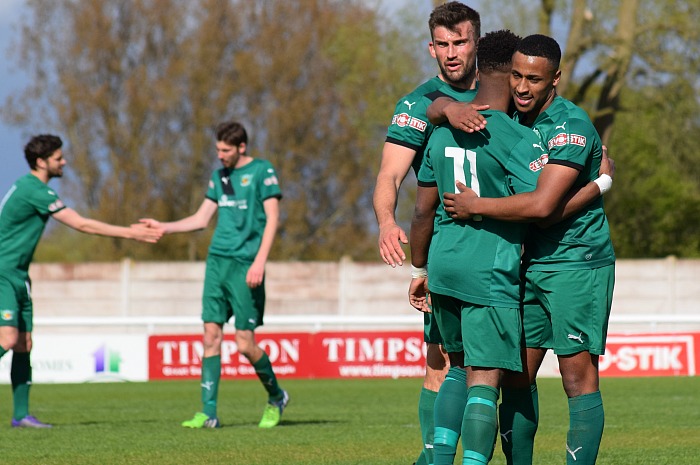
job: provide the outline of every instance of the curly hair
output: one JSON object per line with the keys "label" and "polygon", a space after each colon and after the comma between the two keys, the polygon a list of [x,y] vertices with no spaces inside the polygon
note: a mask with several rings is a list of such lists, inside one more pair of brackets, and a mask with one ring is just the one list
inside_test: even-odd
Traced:
{"label": "curly hair", "polygon": [[509,30],[500,30],[487,33],[479,39],[477,46],[477,66],[480,72],[499,71],[509,71],[512,63],[512,57],[521,39]]}

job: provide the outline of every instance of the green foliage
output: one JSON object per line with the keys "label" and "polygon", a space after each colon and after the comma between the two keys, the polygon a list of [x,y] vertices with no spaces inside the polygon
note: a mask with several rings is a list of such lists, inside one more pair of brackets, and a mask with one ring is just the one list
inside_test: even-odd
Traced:
{"label": "green foliage", "polygon": [[700,143],[700,102],[688,96],[693,94],[692,86],[682,80],[675,80],[664,86],[643,89],[639,91],[627,90],[624,95],[623,110],[618,113],[616,127],[610,142],[610,155],[616,162],[618,169],[613,189],[606,197],[606,210],[617,255],[622,258],[678,256],[683,257],[700,257],[700,237],[697,233],[697,226],[700,222],[700,162],[696,148]]}
{"label": "green foliage", "polygon": [[[422,81],[436,66],[426,53],[427,13],[408,1],[406,10],[384,8],[391,2],[351,0],[312,0],[251,2],[247,0],[54,0],[26,0],[30,11],[15,51],[17,62],[31,74],[26,94],[7,99],[2,116],[23,126],[65,135],[68,165],[61,193],[79,212],[110,223],[128,224],[145,215],[168,221],[192,214],[202,202],[209,173],[217,166],[211,128],[223,118],[239,119],[249,128],[251,154],[272,160],[278,170],[284,194],[281,228],[271,256],[277,260],[337,260],[345,254],[356,260],[378,260],[371,196],[385,133],[396,99]],[[700,240],[691,228],[699,219],[700,164],[696,152],[699,128],[700,11],[696,1],[646,0],[548,0],[538,3],[518,2],[477,2],[472,5],[482,12],[482,32],[508,27],[523,35],[537,32],[552,33],[563,46],[561,94],[586,108],[619,167],[614,189],[606,199],[614,241],[619,257],[700,256]],[[85,260],[98,248],[101,259],[204,259],[212,227],[207,232],[172,236],[150,247],[123,240],[89,239],[58,227],[48,232],[57,243],[40,245],[38,260]],[[413,180],[409,178],[401,191],[396,220],[407,227],[412,212]]]}
{"label": "green foliage", "polygon": [[[376,257],[373,241],[364,240],[372,229],[371,196],[382,143],[396,97],[416,83],[417,51],[398,25],[381,18],[365,1],[314,0],[252,2],[245,0],[98,0],[90,2],[63,0],[48,3],[29,0],[30,16],[22,37],[19,61],[33,77],[25,95],[9,101],[4,114],[18,122],[39,121],[68,138],[68,203],[100,220],[124,225],[144,216],[170,221],[192,214],[203,201],[207,179],[217,163],[211,126],[226,118],[240,119],[248,128],[252,155],[270,159],[278,170],[284,196],[281,227],[273,254],[276,259],[336,259],[345,254],[359,258]],[[202,259],[206,253],[209,234],[169,237],[156,247],[145,248],[127,241],[112,242],[101,250],[104,260],[129,256],[139,259]],[[49,256],[62,259],[57,248]]]}
{"label": "green foliage", "polygon": [[[47,465],[138,464],[220,464],[243,463],[254,465],[350,465],[365,464],[382,465],[411,463],[416,459],[421,443],[417,415],[417,402],[421,381],[417,379],[381,380],[282,380],[292,399],[279,427],[265,431],[256,428],[266,399],[258,381],[230,381],[221,384],[219,412],[224,427],[218,430],[189,430],[181,427],[180,422],[191,417],[199,405],[199,383],[195,381],[61,385],[34,385],[32,395],[32,412],[45,421],[54,422],[52,430],[11,430],[6,427],[2,461],[9,464],[28,463]],[[605,404],[606,425],[598,463],[602,465],[622,464],[631,465],[693,463],[700,446],[700,437],[695,433],[700,419],[700,377],[604,379],[600,384]],[[565,459],[564,445],[568,426],[567,403],[559,378],[538,379],[541,413],[535,448],[536,463],[540,465],[561,464]],[[9,420],[11,403],[1,402],[0,416]],[[492,464],[503,465],[505,461],[498,444]],[[9,395],[10,387],[6,385],[4,394]]]}

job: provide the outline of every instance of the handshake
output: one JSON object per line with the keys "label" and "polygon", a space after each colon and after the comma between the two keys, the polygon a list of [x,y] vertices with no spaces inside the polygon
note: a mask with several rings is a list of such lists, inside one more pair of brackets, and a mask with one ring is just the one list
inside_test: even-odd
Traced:
{"label": "handshake", "polygon": [[138,223],[130,225],[130,228],[132,235],[131,239],[143,242],[152,243],[157,243],[167,231],[159,221],[149,218],[140,219]]}

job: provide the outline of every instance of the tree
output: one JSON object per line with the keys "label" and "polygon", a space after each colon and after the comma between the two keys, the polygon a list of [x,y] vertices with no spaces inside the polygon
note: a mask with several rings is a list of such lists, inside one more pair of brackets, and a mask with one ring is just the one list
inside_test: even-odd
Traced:
{"label": "tree", "polygon": [[[46,2],[29,0],[30,17],[22,32],[19,61],[33,77],[25,95],[9,101],[5,115],[19,124],[37,121],[44,128],[52,128],[68,138],[70,198],[90,215],[113,223],[130,223],[145,215],[170,220],[193,212],[202,201],[208,176],[215,165],[212,126],[224,118],[238,118],[248,127],[253,154],[270,159],[278,169],[284,193],[282,225],[274,254],[275,258],[316,259],[375,255],[373,241],[365,240],[371,232],[371,191],[385,129],[390,119],[393,100],[415,81],[416,52],[397,26],[386,21],[362,1],[314,0],[250,2],[243,0],[111,0]],[[138,258],[202,259],[209,239],[208,234],[169,237],[153,248],[119,241],[100,242],[100,257],[107,259],[128,255]],[[94,256],[71,235],[58,243],[70,242],[78,256]]]}
{"label": "tree", "polygon": [[[668,254],[700,257],[700,246],[689,226],[700,208],[700,179],[697,168],[700,156],[692,148],[700,136],[700,80],[697,75],[700,64],[700,9],[696,0],[678,2],[667,0],[542,0],[538,3],[522,2],[500,13],[497,5],[489,5],[489,12],[501,18],[502,23],[523,34],[542,33],[559,39],[564,52],[561,64],[562,78],[557,92],[587,110],[593,122],[619,168],[613,192],[606,197],[606,206],[618,257],[656,257]],[[522,15],[511,15],[516,10]]]}

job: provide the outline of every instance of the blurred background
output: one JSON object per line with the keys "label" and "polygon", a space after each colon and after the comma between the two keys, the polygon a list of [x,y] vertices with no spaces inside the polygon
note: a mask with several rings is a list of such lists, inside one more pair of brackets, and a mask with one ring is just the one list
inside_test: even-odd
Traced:
{"label": "blurred background", "polygon": [[[339,260],[343,255],[357,261],[379,261],[371,198],[384,138],[398,98],[437,72],[434,60],[428,55],[428,14],[437,2],[426,0],[53,0],[3,0],[0,4],[0,44],[4,59],[1,66],[0,191],[5,192],[27,169],[21,149],[32,134],[53,133],[63,137],[68,165],[63,179],[51,181],[67,203],[83,214],[113,223],[128,224],[148,215],[165,221],[188,215],[201,204],[210,172],[217,166],[212,127],[223,119],[238,119],[247,126],[253,155],[271,160],[278,170],[284,194],[282,225],[271,258],[277,261]],[[618,167],[614,188],[604,199],[618,258],[700,257],[700,82],[700,9],[697,0],[555,0],[527,1],[464,1],[482,14],[482,33],[506,27],[523,36],[538,32],[554,36],[564,49],[560,94],[587,109]],[[49,262],[111,261],[127,257],[137,260],[203,260],[212,231],[165,237],[157,247],[78,234],[68,228],[50,227],[35,260]],[[406,229],[412,212],[413,183],[407,182],[402,189],[397,218]]]}

